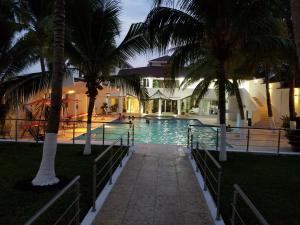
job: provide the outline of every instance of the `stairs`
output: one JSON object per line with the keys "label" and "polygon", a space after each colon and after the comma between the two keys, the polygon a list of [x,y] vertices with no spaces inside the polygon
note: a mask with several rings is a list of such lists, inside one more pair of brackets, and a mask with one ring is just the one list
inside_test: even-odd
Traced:
{"label": "stairs", "polygon": [[264,106],[264,105],[257,97],[253,97],[253,99],[258,106],[259,106],[260,116],[260,121],[252,125],[254,126],[251,127],[258,128],[270,128],[269,119],[267,109],[268,108]]}
{"label": "stairs", "polygon": [[253,99],[256,103],[258,105],[261,107],[264,107],[263,103],[256,97],[252,97]]}

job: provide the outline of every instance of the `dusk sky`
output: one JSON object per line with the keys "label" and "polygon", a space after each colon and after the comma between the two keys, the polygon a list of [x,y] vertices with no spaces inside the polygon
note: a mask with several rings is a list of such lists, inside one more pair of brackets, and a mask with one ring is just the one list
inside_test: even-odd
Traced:
{"label": "dusk sky", "polygon": [[[122,9],[120,17],[121,22],[122,26],[122,32],[119,41],[123,39],[132,23],[139,22],[143,21],[150,10],[153,4],[153,0],[121,0],[121,5]],[[147,65],[147,61],[151,58],[159,56],[157,55],[148,54],[146,55],[138,55],[129,61],[130,64],[135,67]],[[40,66],[41,65],[37,64],[28,69],[28,70],[24,71],[24,73],[36,72],[40,71]]]}

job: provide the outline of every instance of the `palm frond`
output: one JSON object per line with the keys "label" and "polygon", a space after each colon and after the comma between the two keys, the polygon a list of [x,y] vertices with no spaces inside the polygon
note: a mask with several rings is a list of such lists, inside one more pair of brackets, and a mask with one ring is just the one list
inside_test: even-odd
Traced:
{"label": "palm frond", "polygon": [[139,100],[144,101],[148,100],[149,97],[147,89],[145,87],[141,86],[141,81],[140,77],[136,76],[129,76],[131,77],[125,76],[127,77],[119,76],[111,76],[109,80],[114,82],[116,86],[120,88],[122,92],[127,94],[137,96]]}

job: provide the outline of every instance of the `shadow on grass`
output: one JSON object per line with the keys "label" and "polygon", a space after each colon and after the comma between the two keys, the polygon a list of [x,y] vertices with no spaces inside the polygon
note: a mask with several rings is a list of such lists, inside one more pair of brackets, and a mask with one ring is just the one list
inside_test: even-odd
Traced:
{"label": "shadow on grass", "polygon": [[[107,146],[92,146],[92,154],[88,156],[82,156],[84,145],[58,145],[56,160],[56,173],[59,178],[62,178],[62,182],[55,187],[46,190],[38,189],[33,190],[30,186],[30,178],[34,177],[38,170],[40,164],[42,153],[42,144],[22,143],[0,143],[0,220],[0,224],[13,225],[22,224],[28,220],[33,214],[50,200],[57,192],[77,175],[81,175],[80,184],[81,195],[80,202],[80,209],[81,207],[80,218],[82,219],[89,209],[92,203],[91,199],[92,191],[92,162],[99,154],[105,150]],[[70,190],[70,196],[66,195],[62,200],[55,203],[55,207],[45,214],[38,224],[48,224],[61,213],[74,194]]]}

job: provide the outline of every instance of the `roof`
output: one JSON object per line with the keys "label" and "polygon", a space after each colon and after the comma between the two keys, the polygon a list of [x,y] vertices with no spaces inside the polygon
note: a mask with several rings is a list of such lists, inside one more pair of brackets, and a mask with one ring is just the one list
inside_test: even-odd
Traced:
{"label": "roof", "polygon": [[[145,67],[141,67],[129,69],[126,69],[120,70],[118,76],[124,76],[137,75],[143,77],[164,77],[166,76],[165,69],[167,67],[159,66],[149,66]],[[175,77],[179,77],[186,76],[186,72],[182,71]]]}
{"label": "roof", "polygon": [[166,61],[167,62],[171,57],[167,55],[165,56],[164,56],[154,59],[153,59],[148,62],[165,62]]}
{"label": "roof", "polygon": [[154,93],[154,94],[150,96],[150,99],[165,99],[169,98],[165,95],[159,90],[156,90],[158,91]]}

